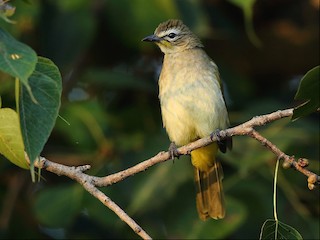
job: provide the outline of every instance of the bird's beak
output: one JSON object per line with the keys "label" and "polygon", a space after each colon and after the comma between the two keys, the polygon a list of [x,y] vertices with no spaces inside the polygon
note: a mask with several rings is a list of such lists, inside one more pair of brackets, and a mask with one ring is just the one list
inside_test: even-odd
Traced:
{"label": "bird's beak", "polygon": [[142,39],[142,41],[151,42],[158,42],[162,39],[155,35],[151,35],[149,36],[148,36]]}

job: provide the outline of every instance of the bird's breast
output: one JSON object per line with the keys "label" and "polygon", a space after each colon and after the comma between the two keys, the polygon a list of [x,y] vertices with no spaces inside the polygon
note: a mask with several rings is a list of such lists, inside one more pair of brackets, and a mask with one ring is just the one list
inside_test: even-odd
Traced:
{"label": "bird's breast", "polygon": [[208,62],[206,58],[203,59],[199,56],[192,54],[170,54],[165,56],[159,82],[159,94],[163,123],[167,131],[171,141],[175,141],[177,145],[183,145],[201,137],[208,135],[217,128],[222,127],[220,126],[219,116],[225,117],[225,107],[216,72],[212,65]]}

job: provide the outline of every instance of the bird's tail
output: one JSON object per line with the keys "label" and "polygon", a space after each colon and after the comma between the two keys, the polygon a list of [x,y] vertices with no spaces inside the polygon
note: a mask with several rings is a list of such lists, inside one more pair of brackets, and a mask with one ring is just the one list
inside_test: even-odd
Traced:
{"label": "bird's tail", "polygon": [[[193,165],[195,166],[194,171],[194,176],[196,187],[196,200],[198,213],[201,220],[205,220],[210,217],[214,219],[219,219],[224,218],[225,214],[224,194],[222,184],[223,173],[221,164],[216,158],[218,148],[216,142],[203,148],[197,149],[191,152],[191,156]],[[200,167],[199,163],[211,163],[205,167]]]}

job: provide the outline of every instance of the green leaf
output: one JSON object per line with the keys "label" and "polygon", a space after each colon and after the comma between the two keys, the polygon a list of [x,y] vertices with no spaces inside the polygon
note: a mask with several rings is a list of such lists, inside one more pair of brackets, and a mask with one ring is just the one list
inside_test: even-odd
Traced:
{"label": "green leaf", "polygon": [[7,73],[12,76],[19,79],[25,86],[29,91],[30,89],[28,82],[28,79],[34,70],[37,62],[37,56],[35,52],[28,46],[18,41],[5,31],[0,28],[0,70]]}
{"label": "green leaf", "polygon": [[318,110],[320,106],[319,105],[319,93],[320,67],[318,66],[312,69],[305,74],[301,80],[300,83],[298,90],[295,96],[295,100],[304,100],[304,102],[294,109],[294,112],[292,118],[292,122],[300,117],[307,115]]}
{"label": "green leaf", "polygon": [[24,150],[24,146],[21,133],[18,115],[14,110],[8,108],[0,109],[0,153],[13,163],[18,166],[22,168],[28,169],[29,167],[27,162],[25,159]]}
{"label": "green leaf", "polygon": [[296,240],[301,240],[303,239],[299,232],[297,230],[290,226],[284,223],[271,219],[267,219],[264,223],[261,229],[260,238],[259,237],[260,240],[265,239],[271,240],[282,239],[286,240],[287,239],[293,240],[298,239]]}
{"label": "green leaf", "polygon": [[50,227],[62,227],[67,225],[71,223],[74,218],[80,210],[82,200],[83,196],[83,188],[79,185],[72,185],[68,186],[62,186],[53,188],[49,188],[44,190],[39,193],[34,204],[34,208],[35,214],[38,219],[41,223],[46,225]]}
{"label": "green leaf", "polygon": [[37,100],[38,103],[33,102],[25,87],[26,86],[21,86],[19,101],[19,110],[22,133],[25,145],[25,149],[29,157],[31,165],[39,155],[48,139],[53,128],[57,117],[60,106],[60,101],[62,88],[61,83],[61,76],[58,69],[51,60],[39,56],[35,71],[28,80],[34,96]]}

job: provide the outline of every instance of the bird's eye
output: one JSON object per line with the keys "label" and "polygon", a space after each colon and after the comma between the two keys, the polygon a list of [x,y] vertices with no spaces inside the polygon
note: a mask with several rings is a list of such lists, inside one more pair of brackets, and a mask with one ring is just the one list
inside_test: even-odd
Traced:
{"label": "bird's eye", "polygon": [[167,35],[169,36],[168,37],[172,39],[177,36],[176,35],[175,33],[171,33]]}

